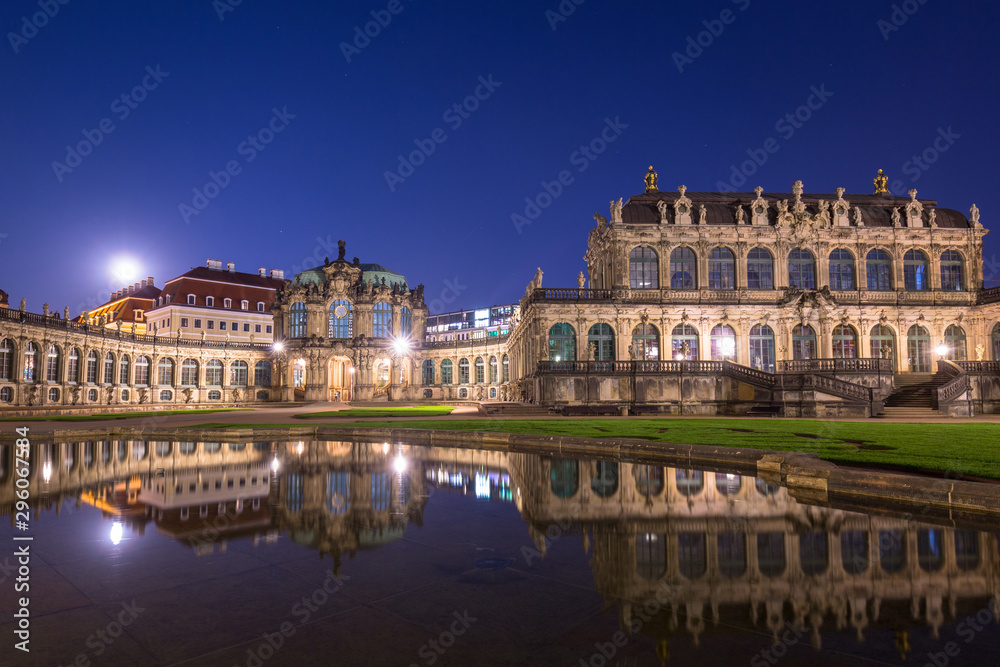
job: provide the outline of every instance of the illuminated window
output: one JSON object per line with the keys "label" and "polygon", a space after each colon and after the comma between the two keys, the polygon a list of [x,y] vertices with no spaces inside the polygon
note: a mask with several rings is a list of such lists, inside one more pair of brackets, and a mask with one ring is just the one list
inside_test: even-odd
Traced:
{"label": "illuminated window", "polygon": [[182,366],[181,382],[182,386],[197,386],[199,366],[197,361],[193,359],[187,359],[183,361]]}
{"label": "illuminated window", "polygon": [[866,259],[867,286],[869,290],[876,291],[887,291],[892,290],[892,264],[890,256],[884,251],[880,249],[874,249],[869,252]]}
{"label": "illuminated window", "polygon": [[748,280],[747,285],[749,289],[760,290],[770,290],[774,288],[773,273],[773,258],[768,250],[761,248],[754,248],[749,252],[747,262]]}
{"label": "illuminated window", "polygon": [[690,248],[684,247],[680,247],[673,250],[670,257],[670,271],[671,273],[670,284],[671,289],[694,289],[697,283],[696,258],[694,253]]}
{"label": "illuminated window", "polygon": [[844,248],[839,248],[832,251],[829,257],[829,274],[830,288],[833,290],[851,290],[855,289],[854,273],[854,259],[852,254]]}
{"label": "illuminated window", "polygon": [[307,312],[305,302],[296,302],[291,305],[290,312],[290,337],[295,338],[305,338],[307,334]]}
{"label": "illuminated window", "polygon": [[79,383],[80,362],[80,353],[78,349],[74,348],[70,350],[68,357],[67,375],[66,380],[69,383]]}
{"label": "illuminated window", "polygon": [[962,327],[954,324],[947,327],[944,333],[944,342],[947,350],[943,358],[954,361],[965,361],[967,357],[966,335]]}
{"label": "illuminated window", "polygon": [[714,326],[711,332],[710,343],[711,359],[714,361],[731,360],[735,357],[736,347],[736,336],[735,331],[730,325],[724,324]]}
{"label": "illuminated window", "polygon": [[502,370],[502,382],[506,383],[510,382],[510,364],[508,355],[504,354],[502,358],[501,366]]}
{"label": "illuminated window", "polygon": [[672,358],[676,360],[698,360],[698,332],[690,325],[685,323],[676,326],[672,332]]}
{"label": "illuminated window", "polygon": [[833,344],[833,358],[857,358],[857,334],[854,328],[849,325],[845,325],[841,324],[834,328],[832,340]]}
{"label": "illuminated window", "polygon": [[231,373],[230,378],[230,385],[236,387],[246,387],[248,384],[248,365],[245,361],[239,360],[231,363],[230,369]]}
{"label": "illuminated window", "polygon": [[722,247],[718,247],[713,249],[709,258],[709,289],[735,289],[735,259],[731,250]]}
{"label": "illuminated window", "polygon": [[750,364],[752,368],[771,373],[775,372],[775,343],[773,330],[767,325],[756,324],[750,331]]}
{"label": "illuminated window", "polygon": [[556,362],[563,361],[576,361],[576,333],[573,327],[567,323],[557,323],[550,328],[548,341],[549,345],[549,359]]}
{"label": "illuminated window", "polygon": [[929,289],[928,280],[928,264],[926,255],[922,252],[917,250],[910,250],[905,253],[904,258],[904,289],[911,291],[923,291]]}
{"label": "illuminated window", "polygon": [[940,270],[941,278],[941,289],[948,291],[959,291],[963,290],[963,283],[964,263],[960,254],[952,249],[942,253]]}
{"label": "illuminated window", "polygon": [[613,328],[605,323],[599,323],[592,326],[588,333],[588,345],[590,346],[594,361],[613,361],[615,357]]}
{"label": "illuminated window", "polygon": [[104,379],[103,381],[105,385],[110,385],[114,384],[114,379],[115,359],[113,353],[108,352],[105,358],[104,371]]}
{"label": "illuminated window", "polygon": [[630,285],[631,289],[658,289],[658,256],[652,248],[646,247],[637,247],[631,251],[629,257]]}
{"label": "illuminated window", "polygon": [[634,329],[632,333],[632,348],[636,359],[641,360],[659,360],[659,331],[653,324],[639,324]]}
{"label": "illuminated window", "polygon": [[60,356],[58,348],[54,345],[51,345],[48,350],[46,369],[46,381],[51,382],[59,382],[59,368]]}
{"label": "illuminated window", "polygon": [[349,339],[353,337],[353,307],[350,301],[344,300],[337,300],[332,303],[329,310],[328,337],[336,339]]}
{"label": "illuminated window", "polygon": [[96,351],[91,350],[88,354],[86,365],[86,382],[89,384],[96,384],[98,376],[98,357]]}
{"label": "illuminated window", "polygon": [[389,338],[392,334],[392,308],[390,304],[386,302],[377,302],[373,309],[373,325],[372,336],[376,338]]}
{"label": "illuminated window", "polygon": [[12,340],[8,339],[3,339],[0,343],[0,380],[12,381],[13,371],[14,345]]}
{"label": "illuminated window", "polygon": [[793,328],[793,359],[801,359],[803,360],[816,358],[816,338],[814,329],[811,326],[799,324]]}
{"label": "illuminated window", "polygon": [[149,385],[150,362],[148,357],[144,356],[137,357],[135,372],[135,385],[141,387]]}
{"label": "illuminated window", "polygon": [[36,381],[36,369],[38,362],[38,350],[33,342],[28,342],[25,347],[23,373],[23,382],[32,383]]}
{"label": "illuminated window", "polygon": [[482,357],[477,357],[475,361],[475,384],[481,384],[485,382],[485,366],[484,361]]}
{"label": "illuminated window", "polygon": [[815,261],[811,252],[804,249],[794,249],[789,255],[789,286],[794,288],[803,289],[815,289]]}

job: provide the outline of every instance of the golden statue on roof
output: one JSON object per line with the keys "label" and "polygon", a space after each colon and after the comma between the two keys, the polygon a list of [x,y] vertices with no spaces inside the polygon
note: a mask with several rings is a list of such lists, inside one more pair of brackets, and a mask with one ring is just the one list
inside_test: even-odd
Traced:
{"label": "golden statue on roof", "polygon": [[657,192],[658,190],[658,174],[654,171],[653,166],[649,166],[648,172],[645,177],[646,193]]}
{"label": "golden statue on roof", "polygon": [[882,169],[879,169],[877,175],[874,180],[875,190],[874,194],[890,194],[887,188],[888,182],[888,177],[884,174]]}

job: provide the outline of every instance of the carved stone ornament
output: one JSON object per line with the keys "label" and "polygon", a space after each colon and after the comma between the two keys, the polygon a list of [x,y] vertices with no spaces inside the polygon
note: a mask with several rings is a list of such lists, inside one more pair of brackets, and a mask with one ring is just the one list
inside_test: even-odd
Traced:
{"label": "carved stone ornament", "polygon": [[622,206],[623,208],[622,198],[616,201],[612,200],[610,203],[610,207],[611,223],[622,223]]}

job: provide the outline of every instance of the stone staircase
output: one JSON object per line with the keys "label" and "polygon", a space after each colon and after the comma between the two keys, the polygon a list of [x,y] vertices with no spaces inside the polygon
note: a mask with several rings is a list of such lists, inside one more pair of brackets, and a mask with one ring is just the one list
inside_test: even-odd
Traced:
{"label": "stone staircase", "polygon": [[894,375],[894,392],[884,400],[884,413],[880,416],[888,418],[930,418],[943,416],[936,408],[936,389],[948,381],[949,377],[943,374],[917,373],[908,373]]}
{"label": "stone staircase", "polygon": [[553,413],[549,408],[536,405],[520,403],[500,402],[484,402],[479,404],[481,411],[485,416],[496,417],[507,417],[528,418],[535,417],[548,416]]}

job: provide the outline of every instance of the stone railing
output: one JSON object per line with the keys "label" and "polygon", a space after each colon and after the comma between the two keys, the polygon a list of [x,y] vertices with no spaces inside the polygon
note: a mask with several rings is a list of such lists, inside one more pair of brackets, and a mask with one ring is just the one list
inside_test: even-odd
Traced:
{"label": "stone railing", "polygon": [[954,363],[961,368],[967,373],[986,374],[1000,374],[1000,361],[955,361]]}
{"label": "stone railing", "polygon": [[971,379],[964,367],[955,362],[941,359],[938,363],[938,374],[951,378],[947,382],[936,389],[936,399],[938,409],[950,402],[954,401],[967,393],[971,397]]}
{"label": "stone railing", "polygon": [[[763,290],[735,289],[712,290],[708,289],[641,289],[619,288],[615,289],[535,288],[529,297],[528,303],[556,301],[592,302],[609,301],[621,303],[650,304],[780,304],[785,297],[786,289]],[[844,305],[973,305],[979,297],[981,304],[986,297],[993,301],[1000,301],[1000,287],[978,292],[937,290],[910,291],[904,290],[881,291],[855,290],[830,292],[837,304]]]}
{"label": "stone railing", "polygon": [[1000,302],[1000,287],[994,287],[990,288],[979,290],[977,297],[977,303],[980,304],[993,303]]}
{"label": "stone railing", "polygon": [[838,372],[878,372],[893,373],[893,363],[891,359],[853,358],[836,358],[834,359],[818,359],[777,361],[776,365],[778,372],[787,373],[815,373]]}
{"label": "stone railing", "polygon": [[773,387],[777,383],[777,379],[774,374],[748,367],[728,361],[723,362],[723,370],[726,376],[753,385],[769,388]]}
{"label": "stone railing", "polygon": [[424,349],[444,349],[453,348],[472,347],[506,342],[509,338],[509,333],[505,335],[458,340],[430,341],[424,340],[421,346]]}
{"label": "stone railing", "polygon": [[780,376],[779,386],[785,390],[812,390],[819,391],[851,400],[862,401],[870,404],[874,403],[874,393],[872,388],[823,375],[811,374],[785,374]]}

